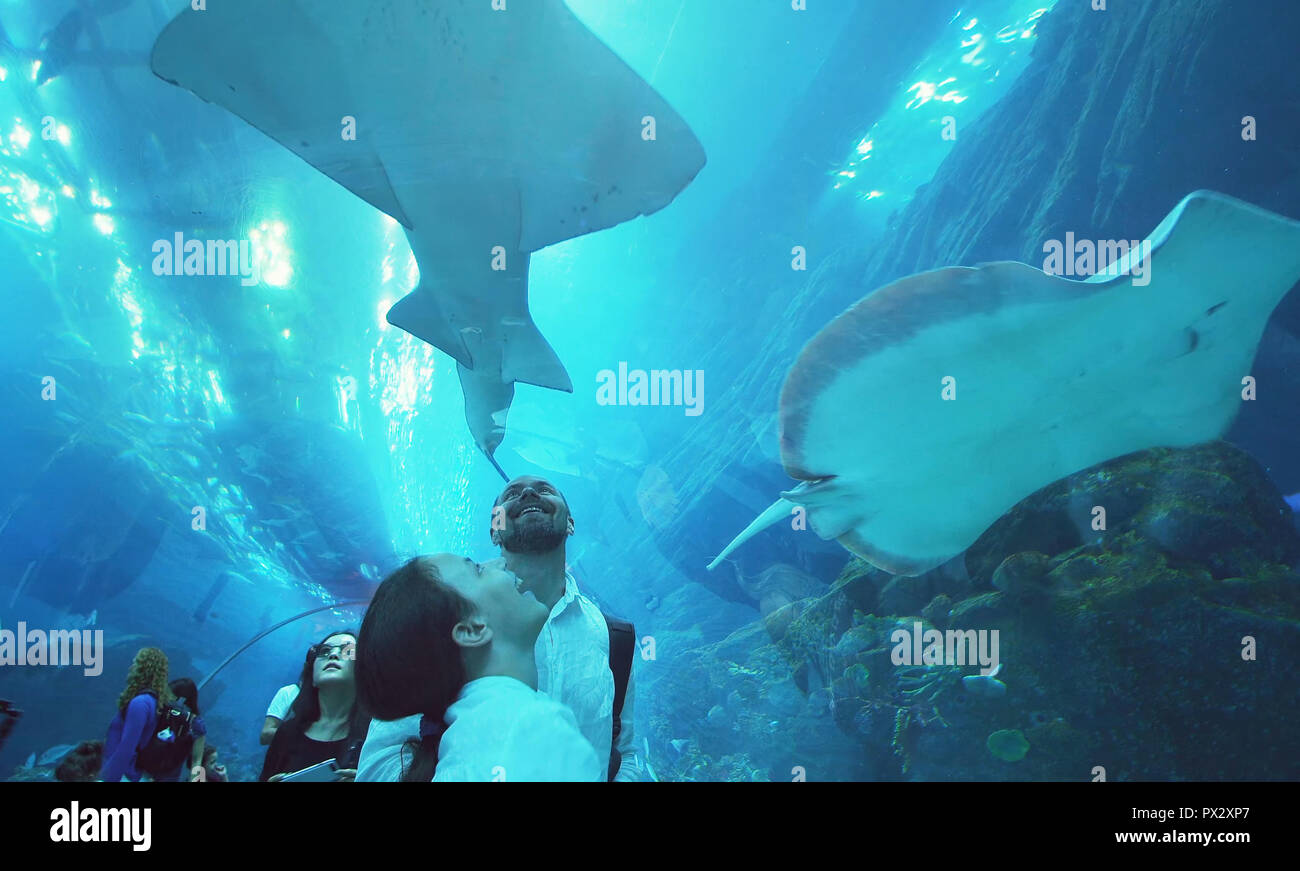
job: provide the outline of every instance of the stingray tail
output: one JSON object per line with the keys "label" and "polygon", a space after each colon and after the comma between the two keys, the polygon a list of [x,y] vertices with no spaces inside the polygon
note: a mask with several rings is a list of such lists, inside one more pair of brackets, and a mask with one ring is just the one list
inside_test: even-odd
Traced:
{"label": "stingray tail", "polygon": [[707,569],[711,571],[743,543],[765,529],[790,516],[792,510],[796,507],[796,503],[781,497],[762,513],[726,546],[723,551],[708,564]]}
{"label": "stingray tail", "polygon": [[502,478],[502,479],[508,483],[510,479],[497,460],[490,454],[485,453],[485,455],[489,461]]}

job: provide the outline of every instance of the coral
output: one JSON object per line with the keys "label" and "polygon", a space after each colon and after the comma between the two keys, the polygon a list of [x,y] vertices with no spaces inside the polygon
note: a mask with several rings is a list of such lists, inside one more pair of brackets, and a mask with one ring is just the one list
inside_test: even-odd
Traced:
{"label": "coral", "polygon": [[[652,742],[686,747],[655,757],[662,778],[792,780],[792,768],[803,767],[809,780],[1086,780],[1099,763],[1113,780],[1300,779],[1300,707],[1289,665],[1300,657],[1300,579],[1283,559],[1292,552],[1267,512],[1276,492],[1233,447],[1222,443],[1178,451],[1159,450],[1123,457],[1044,489],[1016,506],[987,533],[969,555],[974,587],[950,573],[935,573],[922,583],[925,595],[901,597],[927,614],[878,614],[888,600],[880,574],[853,558],[825,595],[807,600],[776,642],[758,620],[723,640],[677,657],[670,676],[649,692]],[[983,676],[975,665],[894,665],[891,633],[919,622],[926,628],[999,631],[999,673]],[[1181,529],[1189,520],[1157,519],[1183,504],[1205,525],[1212,505],[1237,505],[1244,513],[1222,532],[1203,531],[1220,548],[1217,560],[1152,529]],[[1108,492],[1108,529],[1086,539],[1055,522],[1071,504],[1092,505],[1084,489],[1096,486]],[[1196,479],[1214,483],[1215,493],[1169,493],[1162,481],[1184,481],[1179,469],[1236,471]],[[1242,659],[1244,636],[1261,638],[1258,660]],[[1229,564],[1241,573],[1220,576]]]}

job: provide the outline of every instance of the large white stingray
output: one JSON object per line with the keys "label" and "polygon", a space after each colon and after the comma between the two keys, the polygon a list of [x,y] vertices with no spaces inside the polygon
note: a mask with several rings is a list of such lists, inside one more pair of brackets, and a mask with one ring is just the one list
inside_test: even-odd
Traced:
{"label": "large white stingray", "polygon": [[[709,567],[757,532],[805,508],[810,527],[884,570],[905,576],[920,573],[961,553],[995,520],[1026,496],[1053,481],[1113,457],[1155,446],[1188,446],[1223,436],[1237,412],[1268,315],[1300,277],[1300,223],[1221,194],[1202,191],[1186,196],[1152,233],[1147,279],[1133,280],[1139,258],[1126,256],[1112,272],[1080,281],[1056,277],[1021,263],[1001,262],[974,268],[948,268],[903,278],[870,294],[830,323],[806,345],[787,378],[780,399],[781,456],[787,473],[804,482],[787,492],[735,539]],[[944,399],[946,378],[956,394]]]}
{"label": "large white stingray", "polygon": [[[527,295],[529,253],[542,247],[656,211],[668,204],[704,165],[704,151],[685,123],[657,93],[573,16],[561,0],[519,0],[498,11],[486,0],[208,0],[206,11],[185,11],[167,26],[153,48],[153,72],[244,118],[363,199],[403,224],[420,270],[420,286],[390,309],[388,321],[443,350],[458,362],[471,432],[490,459],[502,436],[515,381],[571,392],[573,386],[562,364],[530,318]],[[345,116],[356,119],[356,140],[342,137]],[[647,117],[653,119],[654,137],[643,137]]]}

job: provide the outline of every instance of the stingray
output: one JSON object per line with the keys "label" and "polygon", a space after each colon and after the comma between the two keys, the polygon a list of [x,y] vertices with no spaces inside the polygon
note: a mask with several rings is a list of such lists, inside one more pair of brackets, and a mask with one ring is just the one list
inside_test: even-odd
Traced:
{"label": "stingray", "polygon": [[[806,345],[784,382],[779,405],[781,457],[786,473],[800,481],[730,543],[709,568],[767,525],[804,518],[811,529],[891,574],[916,575],[961,553],[1016,502],[1055,480],[1121,455],[1157,446],[1185,447],[1224,436],[1244,399],[1255,353],[1269,315],[1300,277],[1300,223],[1230,197],[1200,190],[1184,198],[1153,232],[1144,269],[1138,248],[1085,281],[1065,279],[1015,261],[937,270],[903,278],[868,295],[831,322]],[[945,384],[956,391],[944,399]]]}
{"label": "stingray", "polygon": [[[223,0],[200,12],[186,10],[167,26],[154,45],[151,64],[155,74],[235,113],[404,226],[421,273],[418,287],[388,310],[389,322],[444,351],[458,362],[470,431],[489,460],[500,443],[516,382],[571,392],[573,382],[534,322],[528,308],[528,256],[550,245],[664,208],[702,169],[705,152],[683,119],[647,83],[576,19],[561,0],[528,0],[499,11],[477,0],[367,0],[363,2]],[[342,137],[344,118],[355,118],[355,139]],[[654,137],[642,134],[653,118]]]}

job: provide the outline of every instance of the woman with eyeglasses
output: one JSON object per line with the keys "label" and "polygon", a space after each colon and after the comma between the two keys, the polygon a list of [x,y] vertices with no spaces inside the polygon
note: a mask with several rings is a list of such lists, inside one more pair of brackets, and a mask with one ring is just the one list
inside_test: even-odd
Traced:
{"label": "woman with eyeglasses", "polygon": [[336,781],[354,780],[357,759],[366,734],[368,719],[360,714],[356,696],[355,669],[356,631],[333,632],[314,647],[314,656],[305,664],[299,683],[302,689],[293,705],[292,714],[277,731],[268,749],[259,781],[278,782],[288,775],[332,759],[337,761]]}

